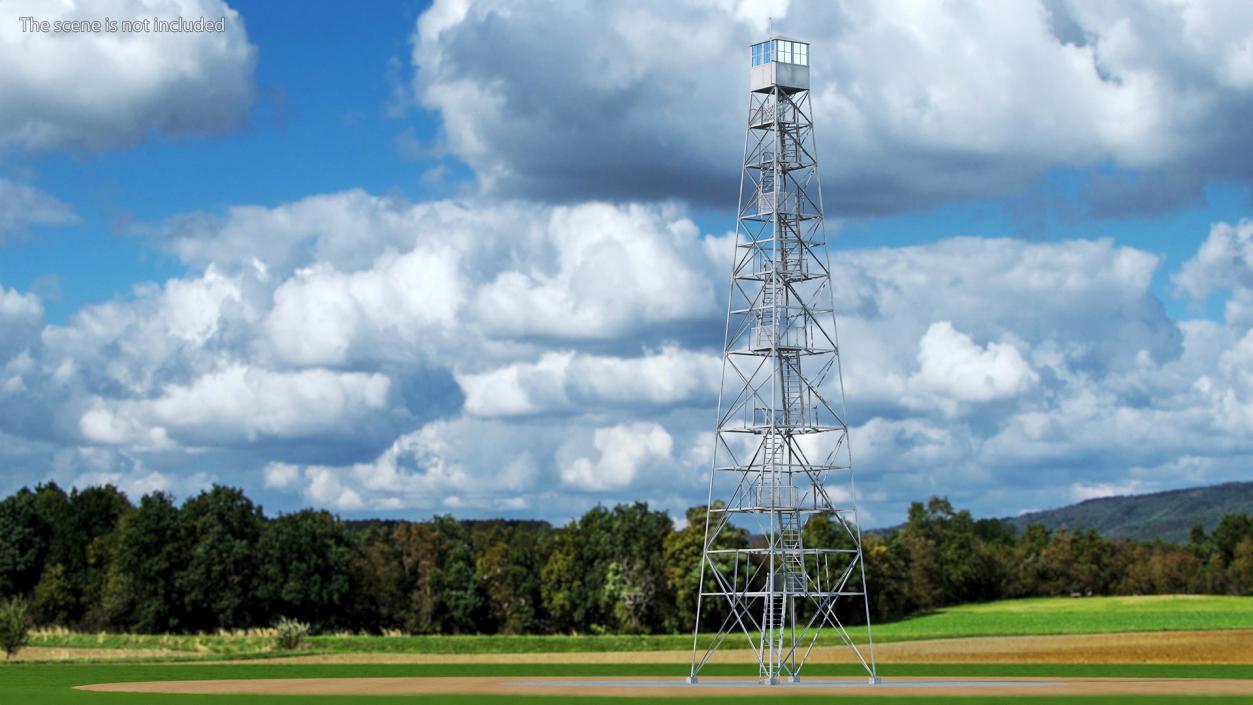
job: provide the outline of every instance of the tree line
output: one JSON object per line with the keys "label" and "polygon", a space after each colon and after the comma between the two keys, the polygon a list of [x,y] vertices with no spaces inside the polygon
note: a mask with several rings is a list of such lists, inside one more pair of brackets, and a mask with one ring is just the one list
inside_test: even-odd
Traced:
{"label": "tree line", "polygon": [[[168,494],[153,492],[134,504],[112,485],[66,491],[52,483],[22,489],[0,502],[0,596],[27,599],[35,624],[95,631],[198,632],[266,627],[283,617],[307,622],[319,631],[438,633],[629,633],[689,631],[695,618],[705,507],[691,508],[678,529],[668,514],[639,503],[594,508],[562,527],[538,521],[497,520],[473,521],[440,516],[429,522],[383,521],[347,522],[328,512],[308,509],[270,518],[239,489],[216,486],[178,504]],[[1200,593],[1253,594],[1253,515],[1227,515],[1211,533],[1196,526],[1185,545],[1106,538],[1093,531],[1051,530],[1035,524],[1018,533],[999,520],[977,520],[940,497],[911,505],[906,523],[892,530],[863,537],[873,620],[886,621],[952,604],[1004,598],[1050,595]],[[804,539],[811,545],[837,545],[842,532],[821,514],[807,522]],[[719,548],[745,547],[760,539],[740,529],[723,532]],[[840,614],[847,624],[865,620],[851,605]],[[722,616],[718,606],[704,609],[703,619],[715,624]]]}

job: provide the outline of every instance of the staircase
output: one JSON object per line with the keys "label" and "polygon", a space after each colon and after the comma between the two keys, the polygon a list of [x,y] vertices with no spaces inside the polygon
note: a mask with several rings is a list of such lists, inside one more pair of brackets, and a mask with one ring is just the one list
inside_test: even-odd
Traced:
{"label": "staircase", "polygon": [[773,637],[771,646],[777,649],[776,644],[781,645],[782,635],[786,625],[787,613],[787,596],[781,592],[776,592],[767,598],[766,623],[767,634]]}
{"label": "staircase", "polygon": [[785,280],[792,281],[804,279],[807,271],[803,248],[800,243],[790,231],[780,241],[780,251],[779,263],[780,277]]}
{"label": "staircase", "polygon": [[760,294],[760,300],[756,312],[756,323],[751,344],[753,350],[760,351],[768,350],[775,347],[778,316],[778,311],[776,307],[778,288],[772,281],[767,281],[763,284]]}
{"label": "staircase", "polygon": [[803,593],[807,591],[807,584],[806,573],[802,551],[802,521],[800,512],[781,512],[779,541],[783,562],[782,570],[784,587],[789,594]]}
{"label": "staircase", "polygon": [[[762,446],[762,470],[764,478],[772,477],[777,465],[786,465],[785,455],[786,447],[782,435],[775,432],[767,432],[763,439]],[[771,494],[778,495],[777,490]]]}
{"label": "staircase", "polygon": [[787,611],[788,599],[785,593],[776,591],[765,598],[765,610],[761,643],[763,662],[760,674],[772,684],[777,683],[777,675],[784,652],[785,634],[787,630]]}
{"label": "staircase", "polygon": [[795,355],[780,356],[780,380],[783,414],[787,426],[792,428],[806,426],[807,406],[806,401],[808,387],[799,370],[800,359]]}

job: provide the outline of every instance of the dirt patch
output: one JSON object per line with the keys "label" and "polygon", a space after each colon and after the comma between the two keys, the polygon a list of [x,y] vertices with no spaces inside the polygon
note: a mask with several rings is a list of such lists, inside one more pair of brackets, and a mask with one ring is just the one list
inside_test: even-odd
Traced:
{"label": "dirt patch", "polygon": [[1160,632],[1110,634],[978,638],[890,643],[877,647],[876,654],[882,663],[1116,663],[1170,663],[1253,664],[1253,630],[1226,631]]}
{"label": "dirt patch", "polygon": [[871,687],[864,679],[827,678],[769,687],[741,679],[709,678],[694,686],[677,680],[669,681],[654,678],[560,678],[470,677],[462,678],[333,678],[181,681],[102,684],[77,687],[81,690],[138,693],[217,694],[349,695],[504,694],[515,695],[641,696],[673,697],[690,696],[739,696],[827,694],[937,697],[941,696],[1104,695],[1208,695],[1253,696],[1253,680],[1217,679],[1143,679],[1079,678],[1053,679],[893,678]]}
{"label": "dirt patch", "polygon": [[[1227,631],[1165,632],[1017,637],[985,637],[886,643],[876,646],[877,661],[884,664],[901,663],[1155,663],[1159,664],[1186,663],[1253,664],[1253,630]],[[360,664],[420,664],[465,663],[526,664],[569,663],[605,664],[620,663],[683,664],[690,662],[690,651],[643,651],[639,652],[585,652],[486,654],[386,654],[382,653],[314,655],[255,660],[233,663]],[[854,663],[853,655],[845,647],[821,647],[814,650],[808,663]],[[752,651],[742,649],[720,651],[715,657],[714,663],[756,663]]]}

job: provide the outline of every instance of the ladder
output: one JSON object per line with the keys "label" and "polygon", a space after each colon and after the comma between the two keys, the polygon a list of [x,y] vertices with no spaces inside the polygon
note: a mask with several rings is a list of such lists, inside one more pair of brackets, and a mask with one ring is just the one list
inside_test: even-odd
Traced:
{"label": "ladder", "polygon": [[789,228],[784,228],[784,235],[780,241],[779,274],[782,279],[793,281],[804,278],[806,274],[803,249],[800,242],[794,237]]}
{"label": "ladder", "polygon": [[781,131],[779,140],[781,152],[781,162],[784,168],[797,168],[801,166],[800,161],[800,155],[799,142],[796,138],[796,135],[789,131],[785,130]]}
{"label": "ladder", "polygon": [[760,473],[757,485],[757,506],[762,509],[773,511],[791,501],[791,496],[783,494],[787,487],[780,484],[778,471],[781,466],[785,472],[787,467],[786,444],[781,434],[768,428],[763,437],[760,454]]}
{"label": "ladder", "polygon": [[[782,437],[779,433],[768,430],[763,438],[762,447],[762,467],[763,477],[772,477],[776,467],[781,459],[785,447]],[[777,488],[773,494],[777,496]]]}
{"label": "ladder", "polygon": [[776,302],[777,287],[772,277],[763,284],[760,294],[760,301],[756,311],[757,326],[752,345],[752,349],[760,351],[775,348],[776,340],[778,314]]}
{"label": "ladder", "polygon": [[807,579],[802,550],[802,524],[801,515],[798,511],[780,512],[780,531],[779,540],[783,561],[782,571],[784,576],[784,584],[788,593],[792,594],[807,592]]}
{"label": "ladder", "polygon": [[763,634],[760,642],[761,648],[765,653],[761,653],[761,675],[766,678],[780,672],[781,661],[784,653],[784,640],[787,623],[787,610],[788,598],[785,592],[774,590],[765,597],[765,613],[763,623]]}
{"label": "ladder", "polygon": [[780,368],[780,382],[783,413],[785,425],[789,427],[805,426],[807,409],[806,399],[807,385],[800,375],[799,368],[800,361],[798,355],[780,355],[779,362]]}

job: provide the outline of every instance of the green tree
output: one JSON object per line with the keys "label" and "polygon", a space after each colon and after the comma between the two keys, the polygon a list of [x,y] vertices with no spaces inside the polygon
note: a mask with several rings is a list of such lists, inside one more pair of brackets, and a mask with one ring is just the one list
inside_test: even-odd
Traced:
{"label": "green tree", "polygon": [[286,514],[266,523],[259,541],[257,555],[261,566],[256,593],[261,608],[269,615],[277,615],[309,623],[316,629],[327,629],[341,626],[351,587],[352,577],[351,568],[355,547],[353,539],[342,522],[328,512],[307,510]]}
{"label": "green tree", "polygon": [[[850,550],[856,546],[856,527],[843,521],[829,512],[809,516],[802,529],[802,544],[807,548]],[[829,556],[814,556],[807,559],[807,573],[811,579],[820,582],[824,589],[831,589],[842,574],[850,554],[842,554],[833,559]],[[861,624],[866,622],[865,605],[851,600],[837,600],[834,606],[837,617],[842,624]],[[860,590],[863,580],[861,567],[857,566],[850,575],[846,590]],[[813,613],[812,606],[805,600],[797,603],[798,616],[807,622]]]}
{"label": "green tree", "polygon": [[438,567],[432,577],[432,587],[439,596],[442,608],[437,621],[442,631],[456,634],[477,632],[483,604],[482,590],[475,573],[474,559],[464,526],[448,515],[435,517],[433,524],[437,547]]}
{"label": "green tree", "polygon": [[399,554],[402,571],[401,584],[409,598],[404,617],[405,629],[412,633],[430,633],[438,630],[437,619],[440,607],[438,594],[432,579],[439,568],[439,560],[434,532],[430,524],[402,523],[394,529],[392,540]]}
{"label": "green tree", "polygon": [[360,548],[351,557],[352,588],[348,610],[354,630],[400,630],[408,627],[409,606],[408,602],[409,586],[400,551],[388,527],[372,526],[356,538]]}
{"label": "green tree", "polygon": [[650,510],[647,503],[637,502],[632,504],[616,505],[613,511],[613,534],[620,541],[610,547],[611,555],[601,557],[607,568],[615,565],[620,575],[617,590],[610,590],[612,604],[607,606],[614,616],[609,625],[619,630],[654,632],[662,629],[673,606],[673,599],[665,578],[664,546],[667,538],[673,533],[674,524],[667,512]]}
{"label": "green tree", "polygon": [[547,559],[541,571],[541,593],[550,629],[559,632],[576,632],[585,630],[586,616],[590,601],[586,599],[585,574],[579,565],[578,524],[573,521],[555,532]]}
{"label": "green tree", "polygon": [[1215,528],[1212,534],[1212,540],[1217,550],[1221,552],[1226,561],[1230,563],[1234,558],[1236,549],[1241,542],[1247,538],[1253,538],[1253,515],[1242,515],[1228,514],[1223,517]]}
{"label": "green tree", "polygon": [[[88,609],[99,604],[108,575],[112,534],[122,516],[132,508],[126,496],[112,485],[95,486],[74,490],[67,496],[57,485],[45,485],[36,489],[36,502],[52,531],[47,563],[62,565],[74,599],[74,613],[70,620],[76,622],[86,619]],[[84,622],[83,626],[91,628],[99,625]]]}
{"label": "green tree", "polygon": [[1131,560],[1132,552],[1128,543],[1123,541],[1108,541],[1091,529],[1072,532],[1062,529],[1053,533],[1051,540],[1042,555],[1046,573],[1052,578],[1046,586],[1046,594],[1068,594],[1072,592],[1102,594],[1111,594],[1120,590],[1120,585],[1126,573],[1127,562]]}
{"label": "green tree", "polygon": [[0,501],[0,595],[28,595],[32,593],[40,577],[50,542],[51,528],[38,511],[35,494],[25,488]]}
{"label": "green tree", "polygon": [[64,568],[61,564],[52,564],[47,567],[34,591],[31,607],[32,620],[37,624],[45,626],[69,626],[77,609],[76,594],[66,576]]}
{"label": "green tree", "polygon": [[255,505],[239,489],[215,486],[185,502],[180,511],[180,540],[187,550],[183,567],[176,579],[177,587],[183,598],[186,621],[183,628],[190,630],[204,630],[246,628],[260,623],[253,599],[259,565],[257,549],[264,520],[261,508]]}
{"label": "green tree", "polygon": [[540,593],[540,572],[547,553],[550,527],[544,523],[495,520],[471,523],[470,539],[474,556],[476,579],[481,587],[486,602],[480,627],[486,631],[517,634],[533,632],[539,629]]}
{"label": "green tree", "polygon": [[869,604],[873,623],[896,620],[905,617],[917,609],[910,588],[908,551],[895,534],[885,538],[874,534],[863,534],[863,553],[865,564],[867,589],[869,593]]}
{"label": "green tree", "polygon": [[[46,561],[48,564],[75,565],[72,559],[78,550],[71,526],[71,509],[69,496],[55,483],[44,483],[36,486],[34,493],[36,507],[49,532]],[[72,572],[70,568],[66,568],[66,573]]]}
{"label": "green tree", "polygon": [[999,559],[1002,548],[989,546],[969,511],[955,511],[947,498],[932,497],[926,505],[915,503],[910,506],[907,523],[900,531],[900,538],[910,556],[911,588],[915,601],[924,609],[955,603],[991,599],[1000,595],[1005,579],[1005,567]]}
{"label": "green tree", "polygon": [[116,574],[111,581],[115,600],[126,600],[112,609],[128,627],[146,633],[160,633],[176,631],[182,626],[182,597],[177,584],[177,576],[185,569],[188,547],[180,526],[179,511],[170,495],[158,491],[142,497],[135,511],[129,513],[120,521],[114,567]]}
{"label": "green tree", "polygon": [[6,652],[6,660],[12,658],[28,641],[29,622],[28,605],[24,598],[16,597],[11,597],[0,602],[0,647]]}
{"label": "green tree", "polygon": [[1233,551],[1233,559],[1228,570],[1227,584],[1233,594],[1248,595],[1253,595],[1253,537],[1248,537],[1240,541]]}
{"label": "green tree", "polygon": [[1174,546],[1159,545],[1150,560],[1150,568],[1154,577],[1155,586],[1157,594],[1175,594],[1189,592],[1199,566],[1197,559],[1189,552]]}
{"label": "green tree", "polygon": [[593,631],[607,630],[654,631],[662,627],[674,602],[666,578],[664,545],[674,526],[666,512],[650,511],[646,503],[616,505],[612,510],[597,506],[555,533],[552,550],[542,572],[542,593],[555,628],[560,630]]}
{"label": "green tree", "polygon": [[[707,508],[702,505],[689,508],[685,515],[686,523],[682,528],[669,534],[664,541],[663,553],[665,560],[665,580],[668,591],[673,597],[673,606],[665,625],[668,631],[686,631],[694,629],[701,581],[703,545],[705,539]],[[743,530],[732,529],[732,534],[719,537],[719,548],[745,541]],[[706,610],[720,610],[719,605],[707,605]]]}
{"label": "green tree", "polygon": [[1025,528],[1010,552],[1010,568],[1006,584],[1006,597],[1023,597],[1054,594],[1057,577],[1054,573],[1054,567],[1045,559],[1045,553],[1052,540],[1052,533],[1041,523],[1032,523]]}

